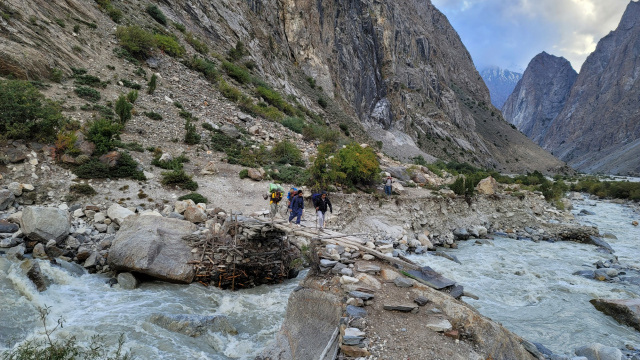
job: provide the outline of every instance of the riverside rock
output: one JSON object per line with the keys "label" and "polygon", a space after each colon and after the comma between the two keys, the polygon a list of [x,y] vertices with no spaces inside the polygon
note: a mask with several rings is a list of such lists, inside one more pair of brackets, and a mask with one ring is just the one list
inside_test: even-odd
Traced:
{"label": "riverside rock", "polygon": [[150,317],[150,322],[168,330],[193,337],[197,337],[205,334],[209,331],[235,335],[238,333],[234,326],[230,322],[226,315],[219,314],[206,316],[190,314],[155,314]]}
{"label": "riverside rock", "polygon": [[20,264],[20,268],[23,272],[33,283],[36,287],[39,292],[45,291],[48,286],[48,282],[42,273],[39,265],[36,261],[30,260],[25,260]]}
{"label": "riverside rock", "polygon": [[618,300],[594,299],[589,301],[596,309],[614,318],[619,323],[633,327],[640,332],[640,299]]}
{"label": "riverside rock", "polygon": [[622,353],[619,349],[602,345],[602,344],[597,343],[581,347],[576,349],[575,352],[576,355],[585,357],[589,360],[622,360]]}
{"label": "riverside rock", "polygon": [[492,177],[490,176],[486,178],[481,180],[476,187],[477,190],[479,194],[490,195],[492,195],[496,193],[498,189],[498,184],[496,180]]}
{"label": "riverside rock", "polygon": [[46,207],[32,207],[26,207],[23,211],[21,222],[21,228],[26,237],[34,241],[46,242],[51,239],[55,240],[58,242],[66,238],[69,233],[70,227],[70,218],[68,212],[56,208]]}
{"label": "riverside rock", "polygon": [[192,260],[191,248],[182,237],[193,233],[196,229],[195,225],[187,221],[153,216],[144,216],[142,217],[129,217],[124,220],[111,246],[108,257],[108,264],[115,270],[127,272],[131,271],[148,275],[154,278],[171,282],[186,283],[192,282],[195,274],[193,266],[186,263]]}
{"label": "riverside rock", "polygon": [[125,272],[127,273],[122,273],[118,274],[117,279],[117,281],[121,288],[129,290],[132,290],[137,288],[139,284],[139,282],[133,274],[129,272]]}

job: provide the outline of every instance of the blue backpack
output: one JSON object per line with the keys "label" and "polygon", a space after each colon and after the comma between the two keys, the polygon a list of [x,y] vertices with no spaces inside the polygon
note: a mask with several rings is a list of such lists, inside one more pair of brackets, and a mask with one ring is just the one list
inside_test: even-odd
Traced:
{"label": "blue backpack", "polygon": [[316,194],[312,194],[311,198],[312,202],[314,205],[315,206],[320,199],[322,194],[318,193],[314,193]]}

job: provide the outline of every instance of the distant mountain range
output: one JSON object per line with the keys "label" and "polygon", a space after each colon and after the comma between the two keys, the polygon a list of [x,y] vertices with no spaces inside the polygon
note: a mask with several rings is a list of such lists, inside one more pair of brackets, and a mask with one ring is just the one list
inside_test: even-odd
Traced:
{"label": "distant mountain range", "polygon": [[583,172],[640,175],[640,2],[630,1],[617,29],[600,40],[594,52],[588,57],[577,76],[566,60],[543,53],[533,58],[522,79],[503,107],[503,116],[548,151],[578,170]]}
{"label": "distant mountain range", "polygon": [[514,89],[519,81],[522,77],[523,74],[493,66],[480,71],[480,74],[488,88],[490,92],[491,102],[496,108],[501,109],[503,105]]}

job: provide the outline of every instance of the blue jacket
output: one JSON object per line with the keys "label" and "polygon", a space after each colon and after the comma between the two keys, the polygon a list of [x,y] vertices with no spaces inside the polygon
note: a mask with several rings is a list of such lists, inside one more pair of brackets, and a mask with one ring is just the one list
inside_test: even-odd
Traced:
{"label": "blue jacket", "polygon": [[292,211],[295,212],[304,209],[304,200],[302,197],[298,196],[294,196],[292,200],[291,207]]}

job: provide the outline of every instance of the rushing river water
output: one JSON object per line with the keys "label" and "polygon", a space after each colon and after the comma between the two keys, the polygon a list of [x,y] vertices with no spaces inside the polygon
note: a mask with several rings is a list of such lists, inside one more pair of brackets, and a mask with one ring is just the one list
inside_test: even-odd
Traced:
{"label": "rushing river water", "polygon": [[[0,353],[18,342],[42,333],[37,307],[51,306],[48,324],[53,326],[59,318],[64,318],[64,328],[57,330],[55,336],[76,336],[81,343],[88,343],[92,335],[104,335],[106,343],[117,344],[118,335],[124,332],[126,340],[125,347],[131,350],[137,359],[252,359],[274,336],[283,321],[288,297],[299,281],[293,279],[284,284],[234,292],[204,287],[198,284],[179,285],[156,282],[143,283],[140,288],[133,290],[122,290],[118,286],[110,287],[106,282],[109,278],[99,275],[73,276],[69,273],[44,261],[39,261],[43,273],[55,283],[40,294],[18,268],[18,263],[0,257]],[[238,331],[238,336],[212,333],[195,338],[166,330],[149,322],[150,316],[155,313],[174,314],[196,314],[201,315],[226,314]]]}
{"label": "rushing river water", "polygon": [[[459,249],[448,249],[448,253],[457,256],[462,265],[443,258],[429,255],[411,256],[412,260],[431,267],[461,284],[469,291],[479,296],[481,300],[463,299],[482,313],[528,340],[541,343],[558,354],[573,354],[574,348],[596,342],[609,346],[624,348],[625,344],[640,346],[640,333],[630,327],[621,325],[610,317],[596,310],[588,301],[595,298],[610,298],[627,299],[640,297],[640,287],[623,283],[602,282],[573,275],[578,270],[595,269],[594,263],[600,260],[606,261],[613,256],[598,252],[594,246],[568,242],[543,242],[521,241],[505,238],[497,238],[491,242],[495,245],[474,245],[474,240],[459,243]],[[631,225],[631,220],[637,220],[640,216],[627,207],[605,202],[579,202],[575,203],[577,213],[584,208],[596,214],[579,218],[583,223],[597,225],[601,233],[610,232],[617,236],[618,240],[606,239],[614,249],[621,263],[640,269],[640,228]]]}

